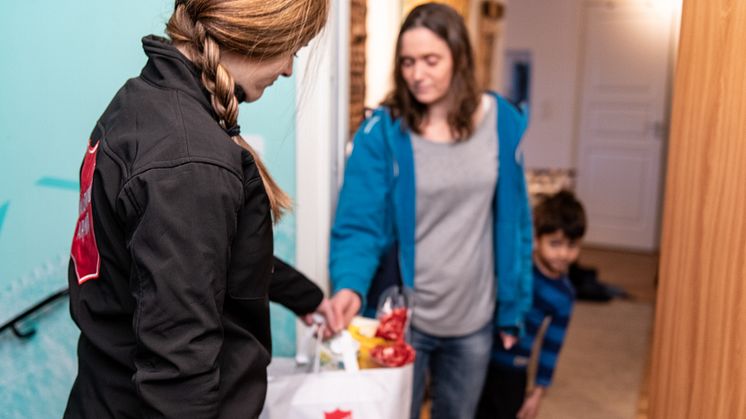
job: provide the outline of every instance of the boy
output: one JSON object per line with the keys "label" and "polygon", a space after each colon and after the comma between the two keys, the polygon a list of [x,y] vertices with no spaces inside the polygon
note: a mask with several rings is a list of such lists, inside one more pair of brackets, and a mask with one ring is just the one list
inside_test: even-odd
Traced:
{"label": "boy", "polygon": [[[534,277],[533,304],[526,318],[526,333],[511,349],[506,350],[499,339],[495,339],[489,368],[477,414],[477,419],[531,419],[536,416],[542,396],[550,383],[572,311],[574,292],[567,275],[570,266],[579,256],[581,239],[585,232],[586,218],[583,207],[571,192],[561,191],[540,202],[534,210],[535,243],[533,255]],[[547,316],[551,318],[541,345],[534,387],[526,396],[527,368],[536,335]]]}

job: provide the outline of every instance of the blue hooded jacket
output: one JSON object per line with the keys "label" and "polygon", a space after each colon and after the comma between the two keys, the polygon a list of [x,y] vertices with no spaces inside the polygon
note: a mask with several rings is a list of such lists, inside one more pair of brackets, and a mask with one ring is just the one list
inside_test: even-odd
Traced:
{"label": "blue hooded jacket", "polygon": [[[350,289],[359,294],[364,302],[381,257],[394,241],[398,241],[401,278],[405,287],[414,288],[415,258],[415,217],[416,203],[414,157],[409,133],[403,128],[401,119],[392,120],[388,109],[380,106],[359,128],[354,139],[354,147],[346,167],[343,186],[340,193],[330,243],[330,273],[333,290]],[[499,142],[499,165],[494,207],[494,238],[497,305],[494,326],[504,330],[522,331],[524,317],[531,305],[532,291],[532,262],[531,257],[532,235],[531,216],[521,154],[518,147],[527,126],[527,116],[499,95],[492,93],[498,104],[497,130]]]}

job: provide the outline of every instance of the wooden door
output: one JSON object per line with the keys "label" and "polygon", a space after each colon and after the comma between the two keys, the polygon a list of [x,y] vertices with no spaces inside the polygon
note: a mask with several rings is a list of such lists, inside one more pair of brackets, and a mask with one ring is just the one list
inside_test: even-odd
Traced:
{"label": "wooden door", "polygon": [[675,80],[661,253],[660,285],[658,295],[650,389],[650,417],[654,419],[746,418],[746,184],[746,52],[746,2],[739,0],[685,0],[683,6],[680,48]]}

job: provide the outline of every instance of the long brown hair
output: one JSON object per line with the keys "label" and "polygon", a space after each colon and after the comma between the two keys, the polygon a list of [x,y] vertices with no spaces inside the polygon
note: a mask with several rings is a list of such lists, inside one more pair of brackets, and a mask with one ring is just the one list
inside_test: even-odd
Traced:
{"label": "long brown hair", "polygon": [[408,128],[417,133],[421,133],[421,125],[427,111],[427,106],[417,101],[409,89],[402,75],[400,58],[402,37],[408,30],[422,27],[431,31],[448,45],[453,61],[453,75],[448,89],[453,101],[447,117],[451,133],[457,141],[466,140],[474,131],[473,116],[480,103],[480,93],[477,86],[473,52],[464,20],[453,8],[444,4],[434,3],[427,3],[414,8],[405,19],[400,29],[397,41],[393,75],[394,87],[382,104],[389,108],[393,117],[401,117]]}
{"label": "long brown hair", "polygon": [[275,223],[280,219],[284,211],[291,207],[291,199],[277,184],[271,176],[258,155],[236,130],[239,101],[236,96],[234,79],[220,63],[221,48],[246,56],[259,59],[276,57],[296,50],[310,41],[325,25],[329,7],[328,0],[177,0],[174,12],[166,25],[166,32],[173,42],[183,42],[201,73],[201,81],[210,94],[212,107],[218,116],[220,125],[231,137],[234,142],[245,149],[252,155],[263,181]]}

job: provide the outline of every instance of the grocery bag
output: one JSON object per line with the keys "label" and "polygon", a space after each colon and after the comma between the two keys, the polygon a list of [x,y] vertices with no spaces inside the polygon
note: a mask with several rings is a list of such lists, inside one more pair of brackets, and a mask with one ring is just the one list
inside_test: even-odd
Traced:
{"label": "grocery bag", "polygon": [[306,372],[307,367],[297,367],[294,358],[274,358],[268,370],[268,390],[264,408],[259,419],[409,419],[412,390],[413,363],[397,368],[378,368],[353,371],[334,371]]}

